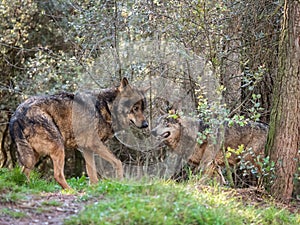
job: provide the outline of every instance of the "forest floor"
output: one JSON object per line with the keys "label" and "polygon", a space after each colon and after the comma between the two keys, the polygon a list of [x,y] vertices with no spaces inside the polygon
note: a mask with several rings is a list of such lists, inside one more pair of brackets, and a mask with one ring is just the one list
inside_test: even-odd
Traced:
{"label": "forest floor", "polygon": [[64,219],[76,214],[81,210],[82,210],[85,205],[90,202],[82,202],[78,201],[78,195],[55,193],[42,193],[38,195],[36,194],[30,194],[26,196],[26,199],[20,200],[16,202],[9,202],[0,205],[0,211],[4,209],[5,214],[0,216],[0,225],[10,225],[14,224],[18,225],[41,224],[54,224],[58,225],[63,224]]}
{"label": "forest floor", "polygon": [[141,181],[125,181],[103,180],[97,184],[90,186],[88,180],[85,176],[68,179],[68,184],[75,190],[67,191],[63,190],[55,181],[48,181],[40,178],[40,174],[33,172],[29,183],[19,167],[12,170],[1,168],[0,173],[0,225],[31,225],[53,224],[57,225],[66,224],[117,224],[202,224],[223,224],[246,224],[249,220],[253,224],[300,224],[300,200],[293,200],[289,205],[276,202],[265,192],[255,188],[237,189],[228,188],[217,185],[205,185],[197,180],[192,180],[186,183],[177,183],[170,181],[155,179],[148,184]]}
{"label": "forest floor", "polygon": [[[82,201],[78,200],[82,194],[79,192],[75,194],[62,194],[61,192],[49,193],[43,192],[39,194],[28,194],[26,197],[15,202],[11,202],[1,203],[0,208],[0,212],[3,212],[0,218],[0,225],[19,225],[52,224],[59,225],[64,224],[65,219],[77,214],[87,205],[90,205],[101,201],[101,197],[97,197],[89,198],[88,201]],[[268,206],[270,201],[267,195],[253,188],[249,188],[247,189],[237,189],[231,193],[233,196],[239,199],[246,205],[250,205],[258,207],[263,207]],[[300,201],[295,202],[292,204],[283,204],[274,202],[277,207],[286,209],[294,214],[300,213]],[[199,192],[203,188],[199,187]],[[207,188],[207,186],[203,187]]]}

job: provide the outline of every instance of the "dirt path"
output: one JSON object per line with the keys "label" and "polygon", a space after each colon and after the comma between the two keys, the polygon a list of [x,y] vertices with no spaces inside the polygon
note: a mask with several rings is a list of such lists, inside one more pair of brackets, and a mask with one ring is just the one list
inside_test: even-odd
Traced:
{"label": "dirt path", "polygon": [[3,225],[34,225],[36,224],[41,225],[52,224],[61,225],[65,219],[77,213],[82,210],[85,205],[91,202],[78,201],[78,194],[74,195],[69,195],[58,193],[44,193],[40,195],[29,195],[23,200],[19,201],[16,203],[1,203],[0,208],[0,212],[4,209],[6,213],[0,217],[0,224]]}

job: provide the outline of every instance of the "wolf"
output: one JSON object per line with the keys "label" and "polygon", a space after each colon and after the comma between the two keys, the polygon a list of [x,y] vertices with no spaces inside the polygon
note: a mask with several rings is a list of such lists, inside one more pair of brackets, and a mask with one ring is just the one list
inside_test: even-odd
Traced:
{"label": "wolf", "polygon": [[[200,143],[196,141],[198,132],[202,133],[210,127],[201,119],[193,120],[194,125],[196,122],[196,129],[191,129],[191,124],[190,119],[177,117],[176,119],[172,118],[168,115],[163,115],[158,121],[158,125],[151,130],[152,135],[159,139],[173,151],[179,154],[185,154],[188,159],[188,162],[185,168],[190,168],[194,172],[202,169],[206,175],[211,176],[216,173],[221,184],[225,182],[219,167],[224,166],[224,155],[221,148],[227,149],[229,148],[236,149],[241,145],[244,145],[244,150],[239,156],[233,153],[231,155],[228,159],[228,163],[232,166],[237,164],[242,159],[247,162],[249,161],[254,164],[256,163],[252,155],[263,156],[268,132],[268,125],[262,123],[250,121],[243,126],[235,123],[230,127],[228,123],[224,123],[224,130],[223,145],[212,144],[214,136],[211,135]],[[180,181],[186,179],[188,174],[183,170],[181,170],[170,178]],[[192,149],[186,148],[188,144],[187,142],[194,142]],[[189,139],[185,138],[188,136],[192,138]]]}
{"label": "wolf", "polygon": [[136,126],[138,128],[148,128],[148,123],[144,113],[146,102],[144,92],[132,87],[126,78],[121,78],[120,86],[95,92],[89,92],[77,94],[67,93],[63,93],[47,96],[31,97],[19,105],[11,118],[9,126],[10,132],[12,139],[16,145],[18,157],[24,173],[29,180],[30,176],[30,172],[34,167],[40,157],[44,155],[49,155],[53,162],[54,174],[55,179],[63,189],[71,189],[66,180],[64,174],[65,148],[76,148],[81,150],[86,163],[86,171],[92,184],[97,183],[98,179],[94,159],[94,153],[98,155],[109,162],[115,168],[117,177],[121,179],[123,176],[123,169],[121,161],[115,157],[105,144],[106,140],[113,137],[115,131],[130,125]]}

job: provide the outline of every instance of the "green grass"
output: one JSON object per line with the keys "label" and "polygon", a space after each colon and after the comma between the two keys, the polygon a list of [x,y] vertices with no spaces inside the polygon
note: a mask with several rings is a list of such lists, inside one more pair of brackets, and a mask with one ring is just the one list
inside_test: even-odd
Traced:
{"label": "green grass", "polygon": [[[17,167],[11,170],[6,168],[0,168],[0,203],[2,200],[7,201],[11,201],[13,202],[18,199],[17,195],[21,195],[25,193],[29,193],[32,194],[42,192],[42,191],[47,192],[53,192],[62,191],[61,187],[57,184],[54,180],[50,182],[46,180],[41,178],[40,174],[34,171],[31,172],[30,177],[30,182],[28,182],[27,178],[21,171],[21,167]],[[73,178],[68,180],[68,183],[72,186],[75,191],[79,191],[82,190],[88,186],[88,180],[84,176],[80,178]],[[5,193],[5,196],[1,195],[1,193]]]}
{"label": "green grass", "polygon": [[170,182],[159,181],[150,185],[137,185],[136,183],[128,182],[103,181],[96,186],[88,189],[86,195],[97,197],[98,201],[94,204],[88,206],[81,212],[77,215],[65,221],[65,225],[78,224],[165,224],[233,224],[300,224],[300,216],[291,214],[285,210],[278,209],[271,205],[269,207],[259,208],[252,206],[246,206],[235,198],[231,197],[229,191],[225,192],[221,191],[218,187],[206,189],[199,191],[193,183],[185,184],[178,184]]}
{"label": "green grass", "polygon": [[4,214],[14,218],[18,219],[26,217],[26,214],[22,212],[6,208],[2,208],[4,209],[0,210],[0,216],[2,213],[2,215]]}
{"label": "green grass", "polygon": [[35,194],[33,193],[38,193],[42,191],[49,192],[53,192],[58,190],[61,188],[54,182],[47,182],[46,180],[40,179],[40,175],[33,171],[31,174],[30,182],[28,182],[26,176],[22,173],[20,168],[18,167],[11,170],[4,168],[0,169],[0,202],[15,202],[20,199],[24,199],[24,195],[26,198],[26,193]]}
{"label": "green grass", "polygon": [[[74,190],[71,194],[78,195],[78,201],[85,205],[84,210],[72,217],[65,219],[65,225],[76,224],[161,224],[226,224],[230,225],[241,224],[300,224],[300,214],[290,214],[287,210],[280,208],[276,208],[271,202],[261,207],[245,203],[233,196],[234,190],[221,188],[217,185],[213,186],[198,186],[196,181],[192,181],[184,184],[178,184],[173,182],[158,180],[146,184],[142,182],[124,181],[120,182],[107,180],[103,180],[96,185],[88,186],[88,181],[85,177],[68,179],[68,182]],[[30,183],[27,182],[26,178],[21,172],[19,168],[11,170],[5,169],[0,169],[0,202],[12,202],[25,201],[28,194],[34,194],[38,195],[42,192],[59,192],[64,193],[58,185],[54,182],[48,182],[40,177],[36,172],[32,174]],[[6,208],[2,208],[0,214],[10,215],[11,217],[20,218],[24,216],[24,213],[10,210]],[[51,200],[42,202],[41,209],[36,209],[42,212],[49,206],[61,206],[61,203],[55,200]]]}
{"label": "green grass", "polygon": [[62,203],[55,200],[52,200],[48,201],[43,201],[41,204],[41,205],[46,206],[62,206]]}

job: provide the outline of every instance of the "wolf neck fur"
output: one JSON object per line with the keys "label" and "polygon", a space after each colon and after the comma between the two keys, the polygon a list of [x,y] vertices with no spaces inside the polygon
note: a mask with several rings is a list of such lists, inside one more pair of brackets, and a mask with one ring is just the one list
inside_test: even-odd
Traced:
{"label": "wolf neck fur", "polygon": [[111,123],[111,112],[113,103],[117,97],[120,93],[118,89],[117,88],[113,88],[111,89],[106,89],[102,91],[98,94],[97,100],[96,107],[105,120],[106,121]]}

